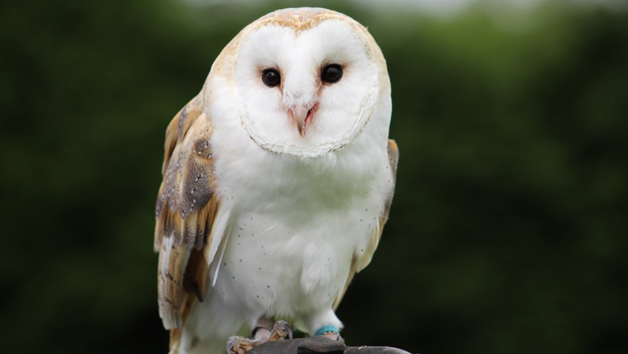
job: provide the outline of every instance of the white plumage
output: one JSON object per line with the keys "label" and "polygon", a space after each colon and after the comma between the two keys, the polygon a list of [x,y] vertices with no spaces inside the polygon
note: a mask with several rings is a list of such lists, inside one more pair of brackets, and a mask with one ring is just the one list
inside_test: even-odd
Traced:
{"label": "white plumage", "polygon": [[[397,158],[396,145],[387,138],[391,112],[390,87],[383,55],[366,29],[348,17],[327,9],[281,9],[250,24],[225,48],[214,64],[203,90],[177,115],[168,128],[164,166],[164,179],[157,202],[156,249],[160,251],[159,281],[160,313],[166,328],[171,329],[171,351],[182,353],[216,353],[224,351],[226,338],[252,330],[260,316],[286,320],[301,330],[312,335],[322,326],[342,327],[334,311],[354,273],[369,263],[386,220],[393,192]],[[264,77],[269,69],[280,75],[280,83],[270,87]],[[335,83],[335,76],[325,76],[330,65],[341,68],[341,78]]]}

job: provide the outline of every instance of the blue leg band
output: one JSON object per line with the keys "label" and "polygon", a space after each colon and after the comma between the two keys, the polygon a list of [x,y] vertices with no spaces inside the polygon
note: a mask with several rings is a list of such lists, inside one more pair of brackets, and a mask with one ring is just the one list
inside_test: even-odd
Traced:
{"label": "blue leg band", "polygon": [[331,325],[327,325],[320,328],[316,331],[315,335],[321,335],[328,332],[331,332],[339,334],[339,328],[335,326]]}

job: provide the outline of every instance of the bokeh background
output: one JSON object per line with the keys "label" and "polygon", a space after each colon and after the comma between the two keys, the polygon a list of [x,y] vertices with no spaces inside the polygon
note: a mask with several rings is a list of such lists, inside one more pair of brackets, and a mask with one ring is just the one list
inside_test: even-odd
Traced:
{"label": "bokeh background", "polygon": [[391,133],[401,150],[397,189],[390,220],[372,265],[356,278],[338,312],[347,327],[343,334],[349,344],[390,345],[421,353],[628,353],[628,51],[628,10],[623,1],[330,1],[249,1],[157,0],[61,1],[0,1],[0,353],[167,353],[167,333],[162,329],[156,305],[156,255],[152,252],[155,195],[159,185],[165,127],[177,111],[199,91],[216,55],[242,27],[275,8],[314,5],[340,10],[369,27],[386,56],[393,87],[394,112]]}

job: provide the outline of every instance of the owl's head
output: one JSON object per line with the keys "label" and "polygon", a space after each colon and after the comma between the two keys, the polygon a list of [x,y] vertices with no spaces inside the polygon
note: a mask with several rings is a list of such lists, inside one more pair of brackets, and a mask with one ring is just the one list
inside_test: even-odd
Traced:
{"label": "owl's head", "polygon": [[230,86],[242,125],[256,144],[268,151],[307,157],[316,157],[339,149],[352,142],[372,120],[377,120],[387,127],[390,119],[390,86],[384,57],[373,38],[363,26],[345,15],[325,9],[300,8],[280,10],[265,16],[246,27],[225,49],[212,68],[213,73],[229,77]]}

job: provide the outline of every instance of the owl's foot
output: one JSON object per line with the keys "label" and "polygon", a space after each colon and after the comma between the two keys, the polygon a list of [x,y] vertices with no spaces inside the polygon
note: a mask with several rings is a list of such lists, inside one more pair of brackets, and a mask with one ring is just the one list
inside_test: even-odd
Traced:
{"label": "owl's foot", "polygon": [[226,347],[226,354],[243,354],[249,351],[258,345],[263,343],[263,341],[250,339],[238,336],[233,336],[228,339]]}
{"label": "owl's foot", "polygon": [[[292,330],[286,321],[277,321],[271,329],[264,326],[258,326],[253,332],[254,339],[251,339],[237,336],[233,336],[228,339],[226,348],[227,350],[227,354],[243,354],[249,351],[259,345],[271,341],[279,341],[287,338],[292,339]],[[266,322],[260,320],[259,324]]]}
{"label": "owl's foot", "polygon": [[321,335],[321,336],[337,341],[341,341],[342,339],[342,338],[339,333],[331,332],[327,332],[322,334]]}
{"label": "owl's foot", "polygon": [[342,339],[339,333],[339,328],[329,325],[331,326],[324,326],[320,328],[316,331],[316,336],[321,336],[337,341],[341,341]]}
{"label": "owl's foot", "polygon": [[268,341],[276,341],[286,339],[286,338],[291,339],[293,338],[292,328],[289,326],[287,322],[280,320],[274,324],[269,336]]}

